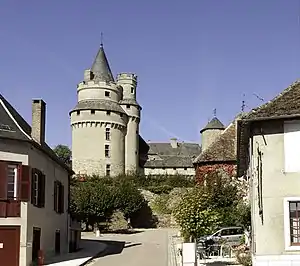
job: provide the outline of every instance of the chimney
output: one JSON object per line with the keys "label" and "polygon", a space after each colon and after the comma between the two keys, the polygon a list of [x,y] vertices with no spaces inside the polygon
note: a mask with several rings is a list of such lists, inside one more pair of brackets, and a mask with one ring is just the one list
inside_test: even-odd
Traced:
{"label": "chimney", "polygon": [[43,144],[45,141],[45,128],[46,108],[46,103],[41,99],[34,99],[32,102],[32,130],[31,135],[34,140],[40,144]]}
{"label": "chimney", "polygon": [[171,147],[174,148],[178,148],[178,143],[177,138],[171,138],[170,141]]}

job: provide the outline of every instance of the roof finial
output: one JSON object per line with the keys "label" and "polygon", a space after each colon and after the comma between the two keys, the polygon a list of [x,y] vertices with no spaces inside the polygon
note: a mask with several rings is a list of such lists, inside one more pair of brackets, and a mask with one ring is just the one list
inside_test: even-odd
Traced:
{"label": "roof finial", "polygon": [[215,118],[217,113],[215,112],[217,112],[216,107],[213,111],[213,115]]}
{"label": "roof finial", "polygon": [[103,32],[101,32],[101,41],[100,46],[103,47]]}

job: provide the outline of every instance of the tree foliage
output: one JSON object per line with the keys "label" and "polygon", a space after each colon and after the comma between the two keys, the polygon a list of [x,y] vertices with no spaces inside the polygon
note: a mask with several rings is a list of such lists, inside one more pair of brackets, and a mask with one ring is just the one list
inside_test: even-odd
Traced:
{"label": "tree foliage", "polygon": [[249,206],[244,199],[246,189],[242,188],[244,183],[238,182],[222,171],[216,171],[210,173],[209,177],[206,177],[205,185],[197,187],[183,196],[180,202],[177,206],[174,212],[174,216],[177,222],[180,226],[183,233],[194,237],[198,237],[210,233],[219,226],[233,226],[235,225],[245,227],[245,228],[250,225],[250,211]]}
{"label": "tree foliage", "polygon": [[69,147],[66,145],[58,144],[53,150],[60,159],[66,164],[70,166],[71,164],[71,159],[72,153]]}
{"label": "tree foliage", "polygon": [[174,211],[174,216],[176,220],[179,225],[184,236],[192,236],[195,238],[203,235],[212,233],[220,224],[220,217],[219,213],[210,206],[209,201],[208,195],[204,189],[196,188],[184,195],[181,202]]}
{"label": "tree foliage", "polygon": [[93,178],[88,178],[83,182],[73,182],[71,189],[71,202],[70,207],[72,215],[81,221],[91,224],[96,224],[109,220],[114,211],[120,210],[127,219],[131,217],[142,208],[145,202],[143,197],[140,192],[132,182],[126,181],[121,182],[112,178],[108,179],[103,178],[103,179],[92,177]]}

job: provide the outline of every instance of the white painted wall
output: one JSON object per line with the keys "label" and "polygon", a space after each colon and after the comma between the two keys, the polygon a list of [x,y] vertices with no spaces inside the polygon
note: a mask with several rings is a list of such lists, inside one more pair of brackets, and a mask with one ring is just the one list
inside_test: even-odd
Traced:
{"label": "white painted wall", "polygon": [[[62,253],[68,251],[68,215],[67,211],[68,203],[68,172],[43,153],[28,143],[7,140],[3,141],[0,141],[0,160],[22,163],[24,165],[30,165],[31,168],[37,168],[46,174],[46,183],[45,208],[36,208],[31,203],[23,202],[21,204],[21,218],[0,218],[0,225],[20,225],[21,229],[20,234],[20,266],[29,266],[32,255],[32,235],[33,227],[37,227],[41,228],[41,247],[47,256],[53,256],[55,239],[55,233],[56,229],[59,229],[61,233],[61,249]],[[56,214],[54,210],[54,200],[53,196],[54,190],[53,186],[55,178],[63,183],[65,191],[64,193],[65,199],[64,207],[66,211],[62,214]]]}
{"label": "white painted wall", "polygon": [[177,169],[171,168],[144,168],[144,173],[146,176],[149,175],[180,175],[195,176],[195,171],[194,167],[189,167],[191,168],[175,168]]}

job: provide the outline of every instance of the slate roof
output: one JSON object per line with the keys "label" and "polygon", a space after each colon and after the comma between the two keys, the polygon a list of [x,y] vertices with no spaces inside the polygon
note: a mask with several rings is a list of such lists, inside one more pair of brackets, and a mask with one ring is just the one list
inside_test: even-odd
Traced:
{"label": "slate roof", "polygon": [[250,135],[250,131],[251,123],[255,121],[261,121],[273,119],[282,119],[287,118],[300,117],[300,80],[293,83],[281,93],[274,98],[270,101],[252,110],[248,113],[243,115],[238,121],[237,132],[237,159],[238,157],[237,172],[238,176],[242,176],[247,169],[248,161],[248,144]]}
{"label": "slate roof", "polygon": [[135,99],[127,98],[128,99],[123,99],[118,103],[123,104],[128,104],[140,107],[140,109],[142,109],[141,107]]}
{"label": "slate roof", "polygon": [[94,76],[93,80],[109,82],[114,82],[114,80],[108,61],[104,51],[103,45],[101,45],[91,68],[92,73],[93,71]]}
{"label": "slate roof", "polygon": [[168,168],[175,167],[194,167],[192,162],[195,157],[201,152],[201,147],[196,143],[186,143],[178,142],[178,147],[173,149],[170,143],[148,143],[150,148],[148,154],[149,155],[157,155],[158,158],[154,160],[148,160],[145,165],[145,167],[157,168],[164,167]]}
{"label": "slate roof", "polygon": [[225,162],[236,161],[236,121],[233,121],[216,139],[209,147],[205,150],[194,160],[194,164],[198,164],[210,162]]}
{"label": "slate roof", "polygon": [[41,145],[35,141],[31,137],[31,127],[16,110],[5,98],[4,96],[0,94],[0,138],[9,139],[28,142],[32,144],[39,149],[45,153],[52,159],[60,165],[65,169],[71,174],[73,174],[73,172],[65,163],[60,160],[52,149],[45,143]]}
{"label": "slate roof", "polygon": [[280,94],[270,101],[254,109],[247,114],[242,117],[242,119],[250,119],[277,118],[296,115],[300,115],[300,80],[293,83]]}
{"label": "slate roof", "polygon": [[102,99],[98,99],[96,100],[83,100],[77,103],[77,104],[70,113],[70,114],[75,111],[80,110],[99,110],[112,111],[121,113],[126,114],[126,113],[121,106],[120,106],[118,102],[116,102],[109,100]]}
{"label": "slate roof", "polygon": [[217,117],[215,117],[199,132],[201,133],[206,130],[211,129],[225,129],[225,127],[220,121]]}

